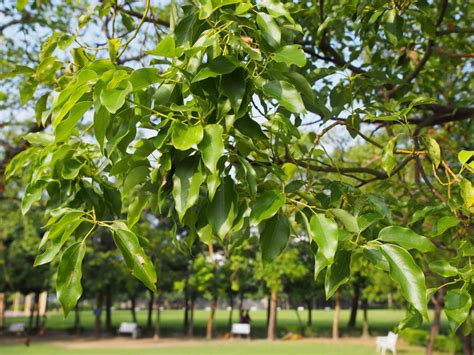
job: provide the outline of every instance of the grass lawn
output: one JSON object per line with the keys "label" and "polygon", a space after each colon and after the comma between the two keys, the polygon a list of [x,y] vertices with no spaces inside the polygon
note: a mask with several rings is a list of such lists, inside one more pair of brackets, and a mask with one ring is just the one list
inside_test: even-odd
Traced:
{"label": "grass lawn", "polygon": [[[308,341],[295,341],[287,342],[279,341],[272,343],[264,341],[228,341],[206,342],[202,341],[189,344],[185,341],[178,344],[158,344],[154,346],[136,347],[121,347],[110,345],[110,347],[82,347],[78,348],[51,344],[33,344],[27,348],[23,345],[0,346],[0,354],[5,355],[49,355],[54,353],[72,355],[124,355],[129,354],[152,355],[219,355],[223,354],[228,355],[309,355],[325,354],[330,355],[344,355],[348,354],[355,355],[376,354],[375,347],[371,345],[342,344],[329,342],[319,343]],[[399,354],[424,354],[424,349],[404,346],[398,346]]]}
{"label": "grass lawn", "polygon": [[[370,310],[368,314],[370,327],[371,335],[385,335],[405,316],[405,312],[401,310]],[[161,316],[162,336],[166,337],[183,336],[183,310],[163,310]],[[313,312],[313,335],[326,337],[331,335],[333,311],[317,310]],[[299,333],[300,325],[296,312],[292,310],[280,310],[278,314],[278,335],[282,336],[290,332]],[[74,313],[66,319],[59,313],[49,314],[46,324],[47,330],[67,330],[72,329],[74,322]],[[250,312],[253,338],[261,338],[266,336],[266,311],[254,311]],[[343,335],[357,336],[361,334],[362,324],[362,312],[358,314],[356,329],[348,334],[346,327],[349,316],[349,310],[342,310],[340,320],[340,330]],[[216,314],[215,327],[215,334],[219,336],[229,331],[228,322],[229,312],[224,310],[218,310]],[[196,310],[194,318],[195,329],[194,333],[196,337],[204,336],[207,319],[209,312],[204,310]],[[128,322],[132,321],[130,311],[119,310],[112,313],[113,326],[117,329],[121,322]],[[81,326],[88,332],[92,332],[94,325],[94,319],[92,311],[82,311],[81,316]],[[141,329],[146,329],[147,311],[138,311],[137,316]],[[7,324],[14,322],[23,322],[27,324],[27,318],[17,317],[19,318],[7,318]],[[303,311],[299,313],[303,327],[306,323],[307,312]],[[446,319],[442,318],[442,333],[447,333],[448,327]],[[233,311],[233,321],[238,322],[238,311]],[[429,329],[430,324],[425,324],[422,328]]]}

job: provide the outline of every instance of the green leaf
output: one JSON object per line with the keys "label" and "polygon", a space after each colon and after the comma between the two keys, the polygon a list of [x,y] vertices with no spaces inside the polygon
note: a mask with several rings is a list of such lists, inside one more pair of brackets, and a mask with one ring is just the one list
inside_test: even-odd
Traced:
{"label": "green leaf", "polygon": [[378,248],[377,248],[370,246],[364,246],[363,249],[363,253],[367,260],[368,260],[376,267],[380,269],[385,271],[389,271],[389,264],[388,262]]}
{"label": "green leaf", "polygon": [[429,136],[424,136],[422,140],[428,152],[428,154],[432,162],[435,166],[437,169],[441,161],[441,152],[440,147],[436,140]]}
{"label": "green leaf", "polygon": [[429,239],[414,232],[408,228],[397,226],[389,226],[382,229],[379,233],[379,239],[385,242],[395,243],[401,246],[406,249],[416,249],[422,252],[431,252],[436,250],[435,246]]}
{"label": "green leaf", "polygon": [[207,210],[207,214],[208,220],[214,231],[221,240],[225,238],[231,230],[233,225],[234,220],[237,214],[237,196],[234,187],[234,182],[230,177],[226,177],[217,189],[212,200],[209,204]]}
{"label": "green leaf", "polygon": [[81,101],[76,104],[71,110],[67,118],[58,124],[55,130],[55,141],[60,142],[66,140],[70,136],[73,129],[77,123],[90,108],[92,105],[92,101]]}
{"label": "green leaf", "polygon": [[385,146],[383,150],[382,157],[382,166],[386,172],[388,176],[390,176],[392,171],[396,166],[396,161],[394,157],[394,153],[397,136],[389,140]]}
{"label": "green leaf", "polygon": [[111,227],[114,233],[113,234],[114,241],[117,247],[121,252],[127,266],[130,270],[133,276],[140,280],[147,288],[156,293],[157,291],[156,286],[157,278],[155,268],[153,264],[140,245],[138,237],[131,231],[128,228],[123,222],[115,221]]}
{"label": "green leaf", "polygon": [[65,317],[67,317],[70,311],[74,308],[82,293],[82,287],[81,283],[82,273],[82,262],[85,254],[86,248],[85,240],[75,243],[66,249],[61,258],[58,268],[56,284],[57,297],[63,308]]}
{"label": "green leaf", "polygon": [[244,168],[246,176],[247,183],[249,187],[250,196],[255,197],[257,193],[257,180],[256,173],[254,169],[251,165],[246,159],[239,157],[239,159],[241,162]]}
{"label": "green leaf", "polygon": [[474,189],[471,182],[465,178],[461,178],[460,186],[461,192],[461,197],[463,198],[464,202],[464,206],[469,209],[474,203]]}
{"label": "green leaf", "polygon": [[340,220],[346,229],[350,232],[355,233],[359,233],[360,231],[357,219],[353,215],[346,211],[342,209],[330,209],[331,213],[339,220]]}
{"label": "green leaf", "polygon": [[20,101],[22,105],[24,105],[31,99],[35,92],[38,85],[37,81],[33,80],[29,77],[26,77],[26,78],[21,84],[19,88],[20,94]]}
{"label": "green leaf", "polygon": [[351,251],[342,249],[337,252],[335,256],[334,263],[328,266],[325,279],[325,287],[326,299],[329,299],[337,290],[344,283],[348,282],[350,275],[350,271]]}
{"label": "green leaf", "polygon": [[143,166],[138,166],[133,168],[127,175],[124,181],[123,188],[123,193],[126,194],[132,189],[136,186],[146,181],[147,177],[149,176],[150,172],[148,167],[141,165]]}
{"label": "green leaf", "polygon": [[39,180],[33,184],[28,185],[22,200],[21,209],[23,214],[26,214],[33,204],[41,199],[42,194],[46,187],[48,182],[43,180]]}
{"label": "green leaf", "polygon": [[200,70],[193,79],[192,82],[197,82],[211,77],[215,77],[233,72],[239,65],[240,63],[236,57],[232,56],[219,56],[211,61]]}
{"label": "green leaf", "polygon": [[328,262],[330,265],[334,260],[334,256],[336,252],[338,243],[339,234],[337,224],[333,219],[328,218],[323,214],[314,214],[311,218],[308,232],[310,233],[311,239],[315,241],[319,248],[318,253],[320,251],[322,255]]}
{"label": "green leaf", "polygon": [[264,226],[260,233],[260,246],[262,253],[262,259],[267,262],[270,262],[280,255],[285,248],[288,242],[290,233],[290,226],[287,217],[278,214],[264,222]]}
{"label": "green leaf", "polygon": [[106,133],[108,127],[110,122],[110,114],[108,110],[104,106],[100,105],[99,108],[95,109],[94,114],[94,131],[97,141],[102,149],[103,149]]}
{"label": "green leaf", "polygon": [[426,293],[425,278],[423,272],[415,262],[410,254],[404,248],[394,245],[386,244],[380,246],[380,250],[388,262],[390,269],[390,276],[400,286],[403,297],[425,318],[428,319]]}
{"label": "green leaf", "polygon": [[327,260],[322,253],[320,247],[316,253],[315,258],[314,276],[314,280],[318,280],[317,279],[321,271],[325,268],[331,264]]}
{"label": "green leaf", "polygon": [[101,91],[100,95],[100,99],[101,103],[105,106],[110,113],[115,113],[124,105],[127,95],[133,90],[133,86],[129,80],[123,80],[115,87],[111,89],[105,88]]}
{"label": "green leaf", "polygon": [[306,64],[306,57],[300,45],[287,45],[278,49],[273,55],[273,60],[279,63],[285,63],[288,65],[294,64],[300,67],[304,67]]}
{"label": "green leaf", "polygon": [[470,310],[472,305],[472,301],[471,297],[467,291],[460,289],[453,290],[449,290],[446,294],[444,301],[444,310],[449,322],[450,327],[453,332],[456,332],[460,325],[466,321],[470,314]]}
{"label": "green leaf", "polygon": [[286,200],[285,194],[279,190],[268,190],[259,196],[252,208],[250,216],[250,221],[251,225],[255,225],[259,224],[262,220],[268,219],[275,215],[284,204],[285,204]]}
{"label": "green leaf", "polygon": [[301,113],[305,112],[305,107],[299,92],[294,88],[296,87],[285,81],[281,81],[275,80],[266,83],[263,87],[263,91],[265,95],[269,97],[274,98],[284,107],[290,111],[296,113]]}
{"label": "green leaf", "polygon": [[440,261],[435,261],[430,263],[429,266],[430,270],[438,274],[443,277],[452,277],[457,276],[459,272],[457,268],[453,266],[447,261],[443,260],[438,260]]}
{"label": "green leaf", "polygon": [[216,166],[219,160],[224,153],[223,130],[222,126],[218,124],[209,124],[204,127],[204,134],[202,140],[199,144],[198,147],[201,153],[203,162],[212,174],[216,174]]}
{"label": "green leaf", "polygon": [[131,204],[130,204],[127,217],[127,223],[130,228],[134,226],[140,219],[143,211],[147,205],[150,198],[150,197],[151,196],[142,194],[137,197],[135,197]]}
{"label": "green leaf", "polygon": [[120,47],[121,42],[121,38],[113,38],[108,40],[108,48],[110,60],[112,63],[116,63],[117,57],[117,53]]}
{"label": "green leaf", "polygon": [[173,188],[172,193],[175,203],[175,208],[180,220],[182,220],[187,210],[197,202],[201,185],[204,180],[204,178],[196,162],[192,156],[176,164],[177,165],[175,173],[173,177]]}
{"label": "green leaf", "polygon": [[452,215],[448,216],[444,216],[440,218],[437,222],[436,227],[436,232],[433,236],[437,236],[442,234],[447,230],[456,226],[460,223],[460,221],[456,216]]}
{"label": "green leaf", "polygon": [[463,150],[458,153],[458,159],[463,165],[467,163],[474,155],[474,151],[469,151]]}
{"label": "green leaf", "polygon": [[392,44],[396,45],[403,37],[403,19],[398,13],[398,9],[394,8],[387,12],[387,20],[384,27],[385,32],[388,39]]}
{"label": "green leaf", "polygon": [[16,5],[17,10],[19,11],[23,11],[27,5],[29,0],[17,0]]}
{"label": "green leaf", "polygon": [[176,54],[175,49],[175,42],[174,38],[170,35],[168,34],[164,39],[160,41],[155,49],[149,51],[145,51],[145,53],[156,56],[171,58],[174,58]]}
{"label": "green leaf", "polygon": [[192,146],[197,145],[202,141],[204,134],[203,128],[201,125],[191,126],[186,125],[178,121],[174,121],[171,125],[171,140],[172,144],[176,149],[184,151],[190,149]]}
{"label": "green leaf", "polygon": [[262,36],[264,39],[270,46],[275,48],[279,46],[281,39],[281,32],[279,27],[273,18],[273,17],[268,14],[261,12],[257,13],[256,21],[259,28],[262,32]]}
{"label": "green leaf", "polygon": [[246,80],[247,78],[242,75],[242,70],[235,70],[235,71],[223,77],[221,84],[221,89],[224,95],[228,97],[230,101],[235,114],[237,114],[243,101],[246,91]]}
{"label": "green leaf", "polygon": [[161,81],[160,72],[159,68],[141,68],[132,72],[129,79],[133,87],[133,91],[141,90]]}

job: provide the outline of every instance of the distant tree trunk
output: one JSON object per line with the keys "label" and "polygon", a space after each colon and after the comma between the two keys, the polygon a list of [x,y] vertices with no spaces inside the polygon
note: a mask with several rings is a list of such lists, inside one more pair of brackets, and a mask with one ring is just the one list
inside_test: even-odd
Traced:
{"label": "distant tree trunk", "polygon": [[244,292],[240,292],[239,297],[240,298],[239,303],[239,313],[240,315],[243,309],[244,303]]}
{"label": "distant tree trunk", "polygon": [[369,331],[368,314],[368,300],[365,298],[364,298],[361,303],[361,304],[363,311],[363,326],[362,337],[368,338],[370,335]]}
{"label": "distant tree trunk", "polygon": [[358,282],[353,283],[353,289],[351,301],[351,310],[350,317],[348,323],[348,328],[350,329],[354,329],[356,325],[356,321],[359,302],[360,294],[360,286]]}
{"label": "distant tree trunk", "polygon": [[268,295],[267,302],[267,320],[266,325],[268,331],[268,329],[270,320],[270,316],[271,300],[271,295],[272,294]]}
{"label": "distant tree trunk", "polygon": [[75,313],[74,330],[77,335],[78,334],[80,333],[80,302],[78,301],[75,307]]}
{"label": "distant tree trunk", "polygon": [[184,297],[184,322],[183,327],[185,332],[188,331],[189,333],[189,302],[190,304],[189,295],[189,291],[188,278],[187,276],[185,280]]}
{"label": "distant tree trunk", "polygon": [[157,315],[155,330],[155,336],[156,338],[160,338],[161,336],[161,308],[162,308],[160,296],[158,296],[157,299],[156,304],[157,310],[156,317]]}
{"label": "distant tree trunk", "polygon": [[277,291],[273,290],[272,290],[270,299],[269,316],[268,322],[267,337],[268,340],[275,340],[276,336],[277,313],[277,302],[278,296]]}
{"label": "distant tree trunk", "polygon": [[0,331],[3,330],[4,326],[5,313],[6,295],[7,294],[3,292],[1,293],[0,294]]}
{"label": "distant tree trunk", "polygon": [[393,307],[393,295],[391,290],[390,290],[387,295],[387,305],[389,309],[392,309]]}
{"label": "distant tree trunk", "polygon": [[195,301],[194,297],[191,297],[190,302],[190,307],[189,314],[190,312],[189,319],[187,333],[189,337],[193,337],[194,333],[194,313]]}
{"label": "distant tree trunk", "polygon": [[39,292],[35,292],[35,301],[33,302],[34,304],[34,308],[36,315],[35,325],[35,329],[38,333],[40,329],[40,323],[39,304],[39,298],[40,294]]}
{"label": "distant tree trunk", "polygon": [[153,292],[150,291],[149,294],[148,310],[147,323],[147,329],[152,329],[152,319],[153,307],[155,300],[155,298]]}
{"label": "distant tree trunk", "polygon": [[232,325],[234,305],[234,298],[232,294],[233,293],[230,293],[229,298],[229,304],[230,308],[228,322],[228,329],[230,329]]}
{"label": "distant tree trunk", "polygon": [[207,340],[211,340],[213,335],[213,324],[217,307],[217,302],[218,300],[217,295],[215,295],[212,300],[210,313],[208,319],[206,333],[206,338]]}
{"label": "distant tree trunk", "polygon": [[339,327],[340,307],[340,290],[336,290],[335,300],[335,304],[334,315],[332,331],[332,338],[335,340],[339,339]]}
{"label": "distant tree trunk", "polygon": [[428,345],[427,343],[426,354],[428,355],[432,355],[434,350],[435,338],[439,335],[441,323],[441,314],[443,306],[444,291],[442,287],[438,291],[435,296],[432,300],[434,305],[434,315]]}
{"label": "distant tree trunk", "polygon": [[308,313],[307,320],[307,327],[312,327],[312,305],[313,307],[312,300],[310,299],[306,301],[307,309]]}
{"label": "distant tree trunk", "polygon": [[136,306],[136,298],[134,297],[130,297],[131,305],[132,322],[137,323]]}
{"label": "distant tree trunk", "polygon": [[111,313],[112,309],[112,294],[110,288],[108,288],[106,292],[106,314],[105,331],[108,333],[110,333],[112,329],[112,317]]}
{"label": "distant tree trunk", "polygon": [[[29,334],[32,334],[33,326],[34,317],[35,305],[35,301],[34,301],[30,303],[30,308],[29,321],[28,330]],[[34,297],[33,295],[34,299],[37,299]],[[26,295],[25,297],[27,297]]]}
{"label": "distant tree trunk", "polygon": [[[472,344],[472,334],[464,335],[463,334],[465,324],[464,324],[459,328],[458,333],[459,334],[462,344],[463,355],[471,355],[474,353],[473,350],[474,350]],[[472,307],[471,309],[468,318],[472,317],[471,316],[470,314],[472,311]]]}
{"label": "distant tree trunk", "polygon": [[101,318],[103,302],[103,295],[100,291],[97,295],[97,306],[95,312],[95,336],[100,338],[101,334]]}

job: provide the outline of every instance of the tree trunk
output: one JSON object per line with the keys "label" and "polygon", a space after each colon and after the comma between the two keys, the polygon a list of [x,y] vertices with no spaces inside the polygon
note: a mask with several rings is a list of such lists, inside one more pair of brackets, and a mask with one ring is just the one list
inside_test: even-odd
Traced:
{"label": "tree trunk", "polygon": [[148,307],[147,325],[147,329],[152,329],[152,317],[154,301],[155,301],[153,292],[150,291],[149,294],[150,300],[149,298]]}
{"label": "tree trunk", "polygon": [[132,322],[137,323],[136,308],[136,301],[135,297],[130,297],[131,305]]}
{"label": "tree trunk", "polygon": [[307,300],[306,305],[307,303],[307,309],[308,313],[307,318],[307,327],[312,327],[312,300]]}
{"label": "tree trunk", "polygon": [[[34,309],[35,303],[34,301],[30,303],[30,311],[29,318],[28,333],[31,334],[32,334],[33,326],[34,317],[34,313],[35,307]],[[26,295],[25,297],[27,297]]]}
{"label": "tree trunk", "polygon": [[189,304],[190,302],[189,297],[189,293],[188,276],[185,281],[184,296],[184,322],[183,326],[185,333],[187,330],[189,334]]}
{"label": "tree trunk", "polygon": [[351,302],[351,310],[350,317],[348,323],[348,329],[352,330],[353,329],[355,328],[358,308],[360,295],[360,286],[357,282],[353,284],[353,290]]}
{"label": "tree trunk", "polygon": [[35,325],[35,329],[38,333],[40,329],[40,311],[39,306],[40,292],[36,292],[34,298],[34,310],[36,314]]}
{"label": "tree trunk", "polygon": [[187,333],[189,337],[193,337],[194,329],[194,313],[195,301],[194,297],[191,297],[189,311],[189,317]]}
{"label": "tree trunk", "polygon": [[335,303],[334,316],[332,330],[332,338],[335,340],[339,339],[339,327],[340,307],[340,289],[336,291],[335,299]]}
{"label": "tree trunk", "polygon": [[155,327],[155,338],[158,339],[160,338],[161,334],[161,304],[159,296],[157,299],[157,317]]}
{"label": "tree trunk", "polygon": [[80,332],[80,312],[79,301],[78,301],[75,307],[75,315],[74,330],[76,334],[79,334]]}
{"label": "tree trunk", "polygon": [[213,335],[213,324],[215,316],[217,306],[217,302],[218,300],[217,296],[214,296],[211,304],[211,308],[210,313],[208,319],[206,333],[206,338],[207,340],[211,340]]}
{"label": "tree trunk", "polygon": [[106,315],[105,330],[107,333],[111,333],[112,329],[112,317],[111,313],[112,303],[112,294],[110,288],[108,288],[106,292]]}
{"label": "tree trunk", "polygon": [[230,294],[229,297],[229,304],[230,308],[228,322],[228,329],[231,329],[233,319],[234,302],[234,298],[232,294]]}
{"label": "tree trunk", "polygon": [[366,338],[370,337],[369,329],[368,316],[368,300],[365,298],[364,298],[361,303],[363,311],[363,326],[362,337]]}
{"label": "tree trunk", "polygon": [[0,332],[3,330],[4,326],[5,312],[6,294],[7,293],[2,292],[1,294],[0,292]]}
{"label": "tree trunk", "polygon": [[244,292],[240,292],[239,297],[240,297],[239,304],[239,313],[240,315],[243,309],[244,301]]}
{"label": "tree trunk", "polygon": [[426,354],[428,355],[432,355],[434,350],[434,345],[436,336],[438,336],[440,331],[441,321],[440,321],[443,304],[444,292],[443,288],[438,290],[435,296],[432,300],[434,305],[434,315],[428,345],[427,343]]}
{"label": "tree trunk", "polygon": [[277,299],[278,295],[276,290],[272,290],[270,299],[269,316],[268,322],[267,337],[268,340],[275,340],[276,336],[277,313]]}
{"label": "tree trunk", "polygon": [[387,295],[387,303],[388,309],[392,309],[393,307],[393,295],[391,291],[392,290],[390,290]]}
{"label": "tree trunk", "polygon": [[101,335],[101,318],[103,302],[103,295],[100,291],[97,296],[97,306],[95,312],[95,335],[96,337],[100,337]]}

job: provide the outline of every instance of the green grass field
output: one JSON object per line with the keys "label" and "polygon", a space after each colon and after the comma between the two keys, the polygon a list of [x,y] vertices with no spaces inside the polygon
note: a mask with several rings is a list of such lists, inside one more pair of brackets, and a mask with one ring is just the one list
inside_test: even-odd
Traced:
{"label": "green grass field", "polygon": [[[33,344],[28,348],[19,345],[15,346],[8,346],[0,347],[0,354],[5,355],[49,355],[54,353],[72,355],[122,355],[139,353],[141,355],[215,355],[290,355],[345,355],[350,353],[352,355],[367,355],[377,354],[373,345],[363,345],[325,344],[301,342],[277,342],[273,343],[257,342],[252,342],[248,343],[240,341],[215,344],[202,342],[198,345],[157,346],[152,348],[90,348],[72,349],[46,344]],[[400,354],[424,354],[423,348],[418,348],[402,346],[397,349]]]}
{"label": "green grass field", "polygon": [[[371,335],[384,335],[401,321],[405,314],[402,310],[370,310],[368,314]],[[183,336],[183,310],[163,310],[161,314],[162,335],[166,337]],[[312,335],[326,337],[331,335],[331,330],[333,315],[333,311],[317,310],[313,312],[313,320]],[[278,335],[283,336],[289,332],[299,333],[300,325],[296,312],[292,310],[280,310],[278,314]],[[48,315],[46,326],[47,330],[59,330],[68,331],[72,329],[74,321],[73,313],[66,319],[59,313]],[[252,338],[258,338],[264,337],[266,332],[266,311],[254,311],[249,313],[252,319]],[[349,334],[347,330],[347,323],[349,316],[349,310],[342,310],[340,320],[340,330],[343,335],[357,336],[361,334],[362,322],[362,312],[358,314],[356,329]],[[218,337],[229,331],[228,322],[229,312],[224,310],[217,310],[215,324],[215,333]],[[204,336],[207,319],[209,313],[204,310],[196,310],[194,317],[195,329],[194,333],[196,337]],[[120,310],[112,312],[112,322],[115,329],[122,322],[131,322],[131,315],[129,311]],[[94,317],[92,311],[82,311],[81,316],[81,324],[86,333],[93,331]],[[137,315],[140,326],[145,331],[147,316],[147,311],[139,311]],[[14,322],[27,322],[26,318],[7,318],[7,324]],[[298,312],[304,327],[307,319],[307,311]],[[447,333],[447,321],[443,317],[442,322],[443,333]],[[238,313],[233,311],[233,321],[238,322]],[[430,324],[425,324],[422,328],[429,329]]]}

